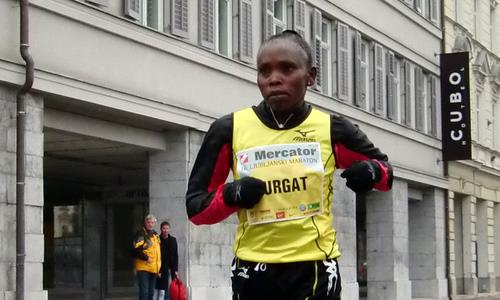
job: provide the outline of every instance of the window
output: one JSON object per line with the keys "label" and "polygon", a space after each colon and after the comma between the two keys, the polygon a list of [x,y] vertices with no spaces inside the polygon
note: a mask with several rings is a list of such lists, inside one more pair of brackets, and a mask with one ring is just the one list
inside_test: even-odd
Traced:
{"label": "window", "polygon": [[199,0],[199,30],[198,28],[200,45],[210,49],[215,49],[216,42],[215,41],[216,37],[215,36],[215,7],[216,5],[215,0]]}
{"label": "window", "polygon": [[493,130],[492,131],[493,143],[493,147],[496,151],[500,151],[500,123],[497,119],[500,115],[500,106],[499,106],[497,101],[495,99],[492,104],[493,108],[492,109],[492,122],[493,122],[492,126]]}
{"label": "window", "polygon": [[142,17],[141,15],[142,24],[148,27],[159,30],[163,30],[163,13],[159,13],[163,11],[163,1],[155,0],[143,0],[142,3]]}
{"label": "window", "polygon": [[435,24],[438,25],[439,5],[438,0],[422,0],[422,9],[421,7],[422,14],[425,18],[429,20]]}
{"label": "window", "polygon": [[384,85],[384,51],[383,47],[379,44],[375,44],[374,53],[374,95],[375,105],[374,110],[376,114],[380,115],[384,115],[385,106],[384,101],[385,92]]}
{"label": "window", "polygon": [[491,147],[492,149],[496,149],[497,138],[495,138],[496,129],[496,125],[497,121],[495,120],[496,112],[496,106],[497,106],[495,101],[493,101],[491,105],[491,118],[488,122],[490,128],[491,138]]}
{"label": "window", "polygon": [[427,133],[433,136],[437,136],[437,93],[438,81],[437,77],[431,75],[429,78],[430,82],[429,83],[429,94],[427,98]]}
{"label": "window", "polygon": [[199,34],[199,44],[202,46],[220,53],[226,56],[230,56],[232,43],[231,40],[231,4],[230,0],[199,0],[199,20],[198,24],[199,26],[198,30]]}
{"label": "window", "polygon": [[388,51],[386,55],[386,80],[387,102],[386,106],[387,108],[387,117],[391,120],[397,120],[397,84],[396,80],[397,76],[397,67],[395,55],[392,51]]}
{"label": "window", "polygon": [[394,106],[395,112],[395,119],[392,121],[400,122],[401,120],[401,107],[400,109],[402,96],[402,89],[403,83],[402,78],[404,78],[404,73],[401,73],[402,65],[402,58],[396,55],[395,58],[395,76],[394,80],[395,88],[395,108]]}
{"label": "window", "polygon": [[368,109],[369,97],[369,58],[370,48],[369,50],[370,43],[362,38],[361,34],[358,32],[355,37],[355,54],[354,61],[355,83],[355,95],[354,104],[359,107],[363,109]]}
{"label": "window", "polygon": [[476,140],[479,144],[481,137],[481,133],[480,135],[481,128],[481,124],[480,119],[481,115],[480,108],[480,104],[479,93],[476,93],[476,113],[475,111],[476,119]]}
{"label": "window", "polygon": [[419,67],[415,67],[415,125],[415,129],[422,132],[424,131],[425,117],[425,102],[426,90],[425,77],[421,68]]}
{"label": "window", "polygon": [[344,24],[339,22],[337,26],[337,52],[338,84],[337,88],[338,94],[339,99],[346,101],[349,99],[349,82],[350,78],[349,69],[349,27]]}
{"label": "window", "polygon": [[304,1],[298,0],[294,0],[293,3],[293,29],[298,33],[304,38],[306,37],[305,34],[305,13],[306,5]]}
{"label": "window", "polygon": [[[428,4],[429,5],[428,14],[428,19],[432,21],[434,24],[438,25],[440,13],[440,9],[439,0],[430,0]],[[443,1],[445,0],[440,0]]]}
{"label": "window", "polygon": [[217,8],[218,16],[216,19],[218,20],[217,26],[218,25],[217,31],[218,33],[217,37],[218,39],[218,52],[226,56],[232,56],[232,30],[231,26],[232,22],[231,17],[231,0],[218,0],[218,10]]}
{"label": "window", "polygon": [[410,127],[412,122],[411,113],[411,106],[412,90],[411,65],[408,61],[404,61],[402,65],[401,72],[403,82],[400,112],[401,114],[401,123],[405,125]]}
{"label": "window", "polygon": [[237,0],[238,5],[233,6],[233,12],[235,13],[235,17],[233,19],[233,28],[238,28],[238,31],[233,30],[233,42],[235,50],[235,54],[237,58],[246,63],[253,64],[254,60],[253,55],[254,55],[253,46],[253,7],[252,0]]}
{"label": "window", "polygon": [[142,22],[143,17],[142,13],[143,9],[143,5],[141,0],[125,0],[124,5],[124,12],[125,16],[129,17],[129,18],[139,22]]}
{"label": "window", "polygon": [[188,0],[171,0],[171,33],[178,36],[182,37],[187,38],[189,33],[188,20]]}
{"label": "window", "polygon": [[283,31],[287,28],[286,23],[287,18],[286,14],[287,10],[286,4],[287,4],[286,0],[274,0],[274,31],[275,33],[279,33]]}
{"label": "window", "polygon": [[53,206],[53,248],[53,257],[57,257],[60,259],[54,259],[53,270],[54,278],[52,286],[56,288],[60,287],[73,288],[83,287],[83,239],[82,216],[82,207],[78,205]]}
{"label": "window", "polygon": [[322,17],[322,13],[318,9],[314,9],[312,17],[313,30],[312,31],[312,46],[314,63],[317,69],[317,74],[314,88],[323,93],[330,95],[332,88],[331,80],[332,70],[331,66],[332,64],[332,45],[331,38],[332,26],[330,21]]}
{"label": "window", "polygon": [[132,19],[143,25],[157,30],[166,31],[170,29],[171,33],[178,36],[186,38],[188,37],[188,0],[170,0],[170,7],[167,1],[159,0],[124,0],[124,15]]}
{"label": "window", "polygon": [[420,14],[423,14],[423,1],[425,0],[414,0],[414,7],[416,11]]}
{"label": "window", "polygon": [[[400,0],[403,2],[419,14],[421,15],[435,24],[438,25],[439,7],[439,0]],[[460,5],[457,3],[464,0],[456,0],[456,5]]]}
{"label": "window", "polygon": [[321,27],[321,64],[322,62],[321,68],[323,81],[322,86],[322,92],[328,95],[331,95],[331,62],[331,55],[332,57],[331,50],[331,22],[324,18],[322,18]]}
{"label": "window", "polygon": [[287,28],[286,22],[287,18],[287,11],[286,0],[265,0],[264,18],[264,26],[263,39],[266,39],[275,34],[279,33],[283,31]]}

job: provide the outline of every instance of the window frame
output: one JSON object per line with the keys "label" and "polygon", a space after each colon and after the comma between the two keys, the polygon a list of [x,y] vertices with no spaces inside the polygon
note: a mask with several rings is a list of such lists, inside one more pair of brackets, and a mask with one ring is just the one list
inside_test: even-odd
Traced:
{"label": "window frame", "polygon": [[428,87],[427,101],[426,102],[427,112],[426,114],[427,120],[426,122],[427,126],[426,133],[432,136],[437,137],[437,112],[438,90],[438,79],[436,75],[430,74],[428,80],[429,80]]}
{"label": "window frame", "polygon": [[354,105],[362,109],[367,111],[369,110],[370,96],[370,78],[369,74],[370,62],[370,46],[371,42],[365,38],[360,32],[356,32],[354,38],[355,39],[354,58]]}
{"label": "window frame", "polygon": [[480,120],[481,114],[480,95],[481,94],[476,91],[476,104],[475,108],[476,122],[476,142],[480,144],[481,142],[482,135],[480,134],[481,130],[481,124]]}
{"label": "window frame", "polygon": [[[288,25],[288,8],[287,10],[288,4],[287,6],[288,2],[287,0],[273,0],[275,5],[274,12],[273,30],[275,35],[276,34],[280,32],[277,31],[277,27],[279,26],[283,29],[282,31],[286,30]],[[276,1],[281,1],[281,9],[283,16],[282,14],[282,19],[277,18],[276,13]]]}
{"label": "window frame", "polygon": [[[216,38],[215,47],[216,52],[227,57],[233,57],[233,23],[232,19],[233,17],[232,13],[234,4],[232,0],[217,0],[216,2],[215,19],[217,20],[215,23],[216,28],[215,33]],[[225,32],[227,36],[226,39],[225,52],[222,51],[221,38],[221,34],[223,29],[220,24],[221,24],[220,20],[221,2],[227,2],[226,12],[225,10],[226,18],[226,27],[227,31]]]}
{"label": "window frame", "polygon": [[[142,5],[141,24],[146,27],[162,31],[163,29],[163,24],[164,14],[163,16],[164,8],[164,1],[160,0],[142,0]],[[153,1],[153,6],[155,9],[151,15],[149,13],[149,3]],[[154,24],[150,24],[150,22],[153,23]]]}

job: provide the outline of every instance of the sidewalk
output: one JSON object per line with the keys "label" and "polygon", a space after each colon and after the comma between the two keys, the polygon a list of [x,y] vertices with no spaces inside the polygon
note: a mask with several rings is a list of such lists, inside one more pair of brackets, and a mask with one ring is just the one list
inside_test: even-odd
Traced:
{"label": "sidewalk", "polygon": [[[497,293],[488,293],[480,294],[476,296],[470,295],[456,295],[449,298],[441,299],[439,300],[500,300],[500,292],[495,292]],[[437,299],[429,298],[413,298],[410,300],[435,300]],[[359,300],[369,300],[366,296],[364,297],[360,297]],[[381,299],[373,299],[376,300],[383,300]]]}

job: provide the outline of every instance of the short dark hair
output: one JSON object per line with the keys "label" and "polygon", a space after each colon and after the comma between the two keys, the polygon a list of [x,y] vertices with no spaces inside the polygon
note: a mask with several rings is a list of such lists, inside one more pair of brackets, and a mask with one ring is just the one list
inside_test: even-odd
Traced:
{"label": "short dark hair", "polygon": [[163,221],[160,225],[160,229],[165,225],[169,225],[167,226],[171,227],[169,222],[167,221]]}
{"label": "short dark hair", "polygon": [[312,67],[313,65],[312,52],[311,48],[305,39],[299,34],[293,30],[285,30],[280,33],[271,36],[264,41],[260,47],[259,54],[262,48],[271,42],[275,40],[282,39],[291,41],[298,45],[302,51],[304,51],[306,58],[306,62],[308,67]]}

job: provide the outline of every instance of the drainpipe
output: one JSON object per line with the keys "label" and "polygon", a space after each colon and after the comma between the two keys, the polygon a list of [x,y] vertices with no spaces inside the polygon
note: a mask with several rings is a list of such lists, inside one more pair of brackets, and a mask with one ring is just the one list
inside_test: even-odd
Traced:
{"label": "drainpipe", "polygon": [[[446,260],[445,275],[447,280],[448,286],[448,299],[452,300],[451,289],[452,291],[452,285],[450,279],[450,257],[449,253],[450,245],[450,235],[449,212],[449,192],[448,188],[445,192],[445,207],[444,211],[445,229],[445,262]],[[445,1],[443,0],[441,3],[441,28],[442,32],[441,49],[441,53],[446,53],[446,42],[445,19]],[[449,178],[448,169],[448,162],[443,160],[443,173],[446,178]]]}
{"label": "drainpipe", "polygon": [[24,196],[25,188],[25,141],[26,119],[26,97],[32,86],[34,78],[34,65],[33,60],[29,52],[29,17],[28,10],[29,0],[20,0],[20,54],[26,63],[25,72],[25,83],[20,89],[17,94],[17,118],[16,137],[17,141],[16,160],[16,300],[24,300],[25,296],[25,208],[24,206],[25,202]]}

